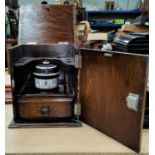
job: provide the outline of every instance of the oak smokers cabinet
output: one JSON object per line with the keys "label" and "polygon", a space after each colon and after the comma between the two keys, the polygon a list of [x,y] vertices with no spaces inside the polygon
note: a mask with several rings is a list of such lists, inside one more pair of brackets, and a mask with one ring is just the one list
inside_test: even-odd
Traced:
{"label": "oak smokers cabinet", "polygon": [[[100,131],[106,134],[132,149],[138,152],[140,151],[141,134],[143,123],[146,90],[148,61],[148,55],[125,53],[115,51],[111,52],[85,49],[76,49],[75,46],[76,41],[75,36],[75,6],[53,5],[45,5],[43,6],[26,6],[21,8],[20,14],[18,46],[15,47],[10,50],[11,79],[13,94],[13,107],[14,117],[10,127],[28,127],[63,126],[82,126],[79,120],[80,110],[81,108],[81,115],[80,120]],[[33,74],[37,65],[42,63],[45,60],[59,67],[58,88],[51,91],[41,91],[35,88],[35,82]],[[33,30],[28,33],[29,27]],[[64,45],[59,45],[63,43]]]}

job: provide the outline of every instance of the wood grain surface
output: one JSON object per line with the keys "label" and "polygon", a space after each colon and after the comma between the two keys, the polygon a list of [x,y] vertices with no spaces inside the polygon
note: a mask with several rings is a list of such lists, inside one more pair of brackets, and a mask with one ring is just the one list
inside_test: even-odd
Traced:
{"label": "wood grain surface", "polygon": [[19,31],[18,44],[23,44],[27,43],[34,42],[38,44],[49,44],[61,42],[67,42],[71,44],[75,44],[75,32],[74,34],[76,18],[75,14],[76,14],[75,6],[71,5],[28,5],[26,6],[22,6],[20,7],[19,26]]}
{"label": "wood grain surface", "polygon": [[[64,117],[71,117],[72,115],[72,99],[68,98],[61,98],[41,97],[27,97],[29,98],[24,97],[20,99],[19,100],[19,113],[21,118],[34,119],[38,118],[36,119],[44,118],[44,119],[48,118],[52,118],[59,117],[57,118]],[[44,111],[45,109],[45,113]]]}
{"label": "wood grain surface", "polygon": [[[82,63],[80,89],[81,93],[82,115],[82,120],[100,131],[110,136],[132,149],[138,152],[140,151],[142,125],[143,125],[144,106],[146,90],[147,68],[148,58],[147,56],[133,55],[121,53],[107,53],[93,50],[89,50],[83,49],[81,53],[82,53]],[[133,111],[127,107],[126,98],[130,92],[141,96],[140,97],[138,111]]]}
{"label": "wood grain surface", "polygon": [[[73,98],[75,98],[75,89],[73,85],[76,85],[76,75],[77,69],[74,67],[75,63],[74,59],[75,55],[75,48],[71,45],[20,45],[11,49],[10,54],[11,66],[10,70],[12,82],[13,80],[15,84],[15,88],[12,84],[13,101],[14,121],[21,121],[21,116],[27,119],[34,118],[34,117],[39,119],[42,116],[38,109],[45,105],[52,108],[54,106],[57,112],[51,113],[49,117],[51,121],[53,117],[58,117],[62,116],[64,118],[72,116],[74,103],[72,101]],[[50,59],[50,62],[56,64],[60,66],[59,75],[60,75],[59,80],[59,89],[54,90],[49,92],[42,92],[35,88],[34,81],[33,73],[36,65],[42,63],[46,58],[46,60]],[[34,98],[26,98],[29,96],[34,96]],[[23,98],[24,94],[27,97]],[[57,107],[59,103],[60,108]],[[43,95],[43,98],[39,97]],[[60,98],[57,100],[54,98]],[[38,59],[37,61],[33,59]]]}

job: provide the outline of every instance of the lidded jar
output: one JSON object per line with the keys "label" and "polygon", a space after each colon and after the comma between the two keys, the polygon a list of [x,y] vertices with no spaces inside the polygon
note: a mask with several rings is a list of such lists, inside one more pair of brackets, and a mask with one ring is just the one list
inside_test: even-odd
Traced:
{"label": "lidded jar", "polygon": [[54,89],[58,87],[58,83],[59,69],[57,65],[56,64],[52,64],[47,60],[43,61],[42,64],[39,64],[35,66],[35,71],[33,72],[34,76],[35,83],[35,87],[42,90],[47,90]]}

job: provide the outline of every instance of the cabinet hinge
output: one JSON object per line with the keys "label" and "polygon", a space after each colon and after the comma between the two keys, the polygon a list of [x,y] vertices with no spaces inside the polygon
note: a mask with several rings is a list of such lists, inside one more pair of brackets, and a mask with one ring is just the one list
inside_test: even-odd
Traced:
{"label": "cabinet hinge", "polygon": [[81,104],[79,103],[75,103],[74,106],[74,115],[76,116],[80,116],[81,114]]}
{"label": "cabinet hinge", "polygon": [[82,60],[81,55],[75,55],[75,67],[77,68],[81,68],[82,66]]}

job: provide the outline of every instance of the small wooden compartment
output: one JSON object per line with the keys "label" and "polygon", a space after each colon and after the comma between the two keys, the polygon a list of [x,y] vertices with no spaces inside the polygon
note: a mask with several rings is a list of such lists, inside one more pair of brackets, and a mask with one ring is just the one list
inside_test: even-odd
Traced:
{"label": "small wooden compartment", "polygon": [[73,114],[72,111],[72,105],[73,99],[71,98],[60,98],[42,97],[23,97],[18,101],[19,103],[19,115],[22,119],[26,119],[28,120],[33,119],[38,120],[36,119],[51,120],[63,120],[60,118],[67,119],[71,118]]}
{"label": "small wooden compartment", "polygon": [[[20,45],[11,49],[10,55],[11,61],[11,78],[13,97],[14,120],[9,127],[23,127],[27,126],[31,127],[38,126],[36,127],[53,126],[81,126],[77,112],[76,107],[77,109],[77,91],[78,69],[75,62],[76,52],[74,46],[70,45]],[[47,60],[52,64],[59,66],[58,85],[55,89],[49,89],[45,90],[36,88],[35,83],[35,78],[34,73],[36,64],[37,65],[46,60]]]}

